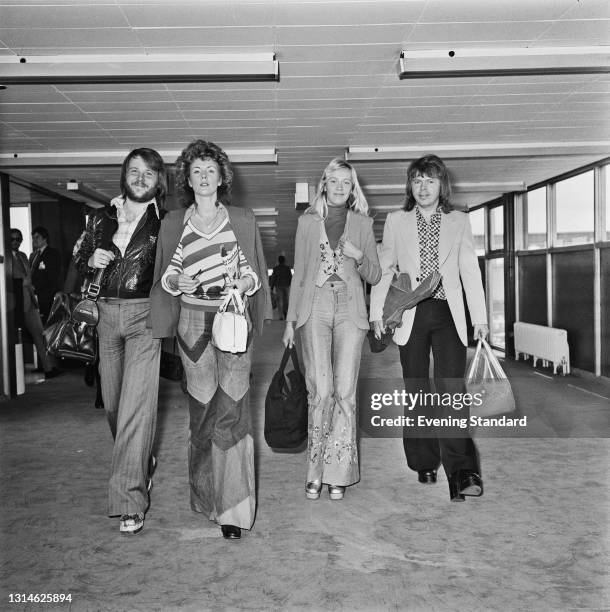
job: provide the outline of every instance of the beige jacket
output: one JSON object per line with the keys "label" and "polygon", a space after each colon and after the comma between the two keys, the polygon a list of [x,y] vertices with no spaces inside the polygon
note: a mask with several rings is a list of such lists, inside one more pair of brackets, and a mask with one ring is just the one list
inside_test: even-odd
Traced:
{"label": "beige jacket", "polygon": [[[317,275],[320,264],[320,225],[325,221],[316,214],[305,213],[299,218],[296,238],[294,264],[294,274],[291,285],[288,313],[286,319],[295,323],[296,329],[305,324],[310,317]],[[373,218],[348,211],[348,228],[347,239],[365,254],[362,264],[358,267],[354,259],[346,257],[344,261],[344,272],[348,295],[348,306],[351,318],[360,329],[369,329],[362,279],[373,286],[380,281],[381,273],[373,231]]]}
{"label": "beige jacket", "polygon": [[[462,289],[464,290],[472,322],[480,324],[487,323],[486,302],[468,214],[457,211],[453,211],[447,214],[442,213],[439,242],[439,270],[449,306],[456,329],[463,344],[467,346],[467,336],[465,310]],[[402,272],[409,274],[413,288],[423,280],[421,276],[416,214],[414,209],[408,212],[401,210],[389,214],[386,219],[382,244],[380,248],[379,257],[383,273],[382,280],[371,290],[370,321],[382,320],[383,306],[394,273],[397,268]],[[406,344],[410,335],[417,306],[404,312],[401,326],[396,329],[393,339],[398,346]]]}

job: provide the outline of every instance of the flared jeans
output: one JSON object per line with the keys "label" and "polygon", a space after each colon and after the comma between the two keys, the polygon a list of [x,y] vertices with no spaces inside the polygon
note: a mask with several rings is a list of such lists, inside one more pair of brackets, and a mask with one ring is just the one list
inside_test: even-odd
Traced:
{"label": "flared jeans", "polygon": [[191,508],[221,525],[232,525],[249,530],[254,522],[255,504],[254,450],[249,407],[249,378],[251,366],[251,342],[245,353],[232,354],[216,349],[210,340],[214,313],[182,307],[179,321],[177,339],[186,376],[190,423],[190,436],[188,453]]}
{"label": "flared jeans", "polygon": [[315,288],[311,315],[300,331],[309,405],[307,482],[319,480],[324,484],[348,486],[360,480],[358,459],[356,401],[357,383],[363,342],[367,331],[360,329],[349,316],[347,289],[344,281],[334,281]]}

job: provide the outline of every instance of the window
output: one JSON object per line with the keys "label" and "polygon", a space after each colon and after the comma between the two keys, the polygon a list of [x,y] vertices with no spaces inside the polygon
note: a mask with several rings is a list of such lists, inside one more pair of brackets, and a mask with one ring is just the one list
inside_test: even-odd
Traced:
{"label": "window", "polygon": [[555,188],[556,216],[556,246],[562,246],[577,244],[592,243],[594,239],[594,175],[593,170],[556,183]]}
{"label": "window", "polygon": [[505,349],[505,327],[504,304],[505,300],[504,295],[504,263],[503,258],[495,258],[488,260],[488,281],[487,288],[490,319],[489,323],[490,331],[490,344],[495,347]]}
{"label": "window", "polygon": [[525,206],[524,225],[524,247],[529,250],[546,248],[547,242],[546,187],[542,187],[528,192]]}
{"label": "window", "polygon": [[489,209],[489,223],[490,245],[490,250],[500,250],[504,248],[504,237],[503,214],[504,209],[503,206],[497,206]]}
{"label": "window", "polygon": [[481,256],[485,254],[485,236],[484,232],[485,208],[479,208],[479,209],[469,212],[469,217],[474,239],[475,251],[478,256]]}

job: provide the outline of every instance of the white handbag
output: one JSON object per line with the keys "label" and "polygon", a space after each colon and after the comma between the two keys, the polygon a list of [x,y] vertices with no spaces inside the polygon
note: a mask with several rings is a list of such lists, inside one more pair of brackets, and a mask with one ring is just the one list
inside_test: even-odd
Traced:
{"label": "white handbag", "polygon": [[[246,352],[248,336],[248,325],[245,313],[245,305],[238,291],[234,289],[231,289],[221,305],[213,320],[212,333],[212,343],[218,349],[225,352],[236,353],[241,353]],[[228,306],[232,303],[234,307],[234,311],[227,311]]]}

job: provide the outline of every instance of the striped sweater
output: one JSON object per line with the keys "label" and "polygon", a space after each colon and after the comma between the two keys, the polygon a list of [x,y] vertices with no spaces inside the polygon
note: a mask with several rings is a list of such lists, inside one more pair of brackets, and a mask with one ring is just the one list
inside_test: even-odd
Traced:
{"label": "striped sweater", "polygon": [[[227,287],[236,279],[249,275],[254,281],[254,286],[245,295],[253,295],[261,286],[257,275],[247,261],[237,242],[228,217],[210,234],[205,234],[194,226],[191,220],[186,223],[180,241],[167,269],[160,280],[163,288],[172,295],[181,295],[181,302],[183,306],[190,308],[216,311],[227,293]],[[167,282],[167,277],[173,274],[186,274],[199,280],[200,286],[195,294],[185,294],[171,288]],[[220,295],[214,292],[214,288],[220,288]]]}

